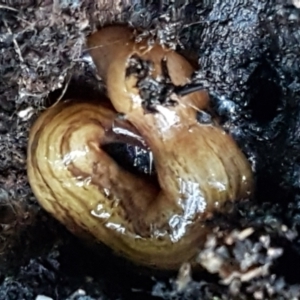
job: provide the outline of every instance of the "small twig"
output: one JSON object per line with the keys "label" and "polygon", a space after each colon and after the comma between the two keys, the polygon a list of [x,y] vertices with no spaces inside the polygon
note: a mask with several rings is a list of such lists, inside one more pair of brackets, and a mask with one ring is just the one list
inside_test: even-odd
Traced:
{"label": "small twig", "polygon": [[65,94],[69,85],[72,76],[70,75],[65,85],[61,94],[54,104],[51,106],[53,107],[57,105],[61,100]]}
{"label": "small twig", "polygon": [[13,42],[15,47],[15,51],[16,51],[19,57],[19,60],[22,62],[24,62],[20,48],[14,36],[14,35],[11,30],[6,21],[4,21],[4,23],[8,31],[12,36],[13,38]]}
{"label": "small twig", "polygon": [[94,46],[94,47],[86,48],[82,51],[84,52],[88,52],[88,51],[100,48],[109,46],[115,44],[116,44],[121,41],[123,40],[121,39],[117,39],[119,40],[113,41],[113,42],[101,45]]}
{"label": "small twig", "polygon": [[204,90],[203,85],[201,84],[187,84],[183,86],[176,86],[175,93],[180,96],[182,96],[182,97],[195,92],[199,91]]}
{"label": "small twig", "polygon": [[193,22],[183,25],[183,27],[184,29],[194,25],[196,25],[204,23],[204,21],[202,20]]}
{"label": "small twig", "polygon": [[25,91],[21,91],[23,90],[19,91],[19,94],[21,97],[26,96],[36,98],[41,98],[47,96],[48,96],[49,92],[33,93],[32,93]]}
{"label": "small twig", "polygon": [[3,5],[0,4],[0,9],[5,9],[13,11],[18,12],[18,10],[9,6]]}

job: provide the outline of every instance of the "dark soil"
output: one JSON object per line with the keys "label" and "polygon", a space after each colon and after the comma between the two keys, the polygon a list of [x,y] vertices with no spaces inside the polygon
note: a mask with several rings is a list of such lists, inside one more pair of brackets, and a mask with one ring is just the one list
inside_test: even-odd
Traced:
{"label": "dark soil", "polygon": [[[55,299],[286,299],[300,299],[300,240],[298,233],[300,221],[300,14],[299,1],[279,0],[231,0],[191,1],[91,0],[0,0],[0,299],[34,299],[42,295]],[[32,123],[43,109],[64,96],[97,94],[103,86],[96,77],[94,67],[85,49],[85,37],[101,25],[121,23],[144,29],[145,34],[154,35],[162,42],[197,60],[200,66],[194,77],[194,81],[209,90],[215,109],[222,118],[223,125],[235,138],[253,165],[256,179],[256,194],[253,200],[238,204],[228,216],[216,216],[211,225],[214,229],[205,247],[199,254],[199,262],[205,271],[191,276],[187,265],[174,275],[144,272],[130,268],[105,251],[101,254],[86,247],[41,209],[34,198],[26,178],[26,149],[29,129]],[[136,159],[142,170],[148,162],[142,150]],[[116,155],[122,156],[122,149]]]}

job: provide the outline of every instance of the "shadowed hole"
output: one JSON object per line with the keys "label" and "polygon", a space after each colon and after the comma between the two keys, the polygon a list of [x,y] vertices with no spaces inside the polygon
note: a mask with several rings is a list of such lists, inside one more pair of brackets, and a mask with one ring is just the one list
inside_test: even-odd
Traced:
{"label": "shadowed hole", "polygon": [[252,90],[251,97],[249,103],[249,107],[252,112],[253,118],[262,125],[272,121],[277,114],[278,107],[280,106],[280,100],[282,96],[282,92],[279,83],[279,79],[277,73],[268,63],[264,62],[258,66],[252,75],[249,81],[249,90]]}

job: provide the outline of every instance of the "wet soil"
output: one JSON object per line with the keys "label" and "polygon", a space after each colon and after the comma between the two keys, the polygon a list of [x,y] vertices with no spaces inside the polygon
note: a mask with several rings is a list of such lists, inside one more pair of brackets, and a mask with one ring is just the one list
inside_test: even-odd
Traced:
{"label": "wet soil", "polygon": [[[34,299],[42,295],[55,299],[286,299],[300,299],[300,240],[298,234],[300,218],[300,14],[299,1],[267,0],[149,1],[135,0],[112,1],[100,0],[0,0],[0,299]],[[85,37],[103,24],[125,24],[143,29],[144,33],[155,36],[160,42],[177,49],[199,63],[193,81],[210,92],[214,108],[221,117],[223,126],[234,136],[252,164],[256,180],[256,193],[254,199],[236,205],[230,214],[215,216],[210,225],[214,228],[204,249],[199,252],[199,263],[205,270],[199,274],[190,274],[186,265],[176,274],[145,273],[121,262],[105,249],[100,253],[86,247],[39,207],[26,178],[26,147],[30,126],[42,110],[59,98],[66,97],[97,94],[103,86],[96,76],[94,67],[85,48]],[[133,160],[130,149],[114,151],[116,156],[127,155],[129,164],[137,163],[139,169],[145,170],[149,162],[144,152],[138,153]]]}

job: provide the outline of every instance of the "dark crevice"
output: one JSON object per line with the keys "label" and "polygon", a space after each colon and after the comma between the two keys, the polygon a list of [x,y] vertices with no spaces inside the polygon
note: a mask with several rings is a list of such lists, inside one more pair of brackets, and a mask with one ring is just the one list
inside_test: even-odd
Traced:
{"label": "dark crevice", "polygon": [[109,154],[122,168],[132,173],[139,175],[144,175],[149,174],[153,175],[155,172],[154,165],[150,155],[151,153],[137,146],[134,146],[121,143],[115,143],[113,144],[109,144],[102,146],[103,150]]}
{"label": "dark crevice", "polygon": [[272,121],[277,114],[277,111],[280,106],[280,104],[282,97],[282,93],[281,88],[279,84],[279,79],[277,74],[273,68],[266,62],[262,62],[256,69],[253,73],[249,80],[249,90],[252,91],[250,100],[249,101],[249,107],[252,113],[253,119],[257,121],[259,124],[263,125]]}

